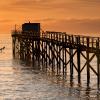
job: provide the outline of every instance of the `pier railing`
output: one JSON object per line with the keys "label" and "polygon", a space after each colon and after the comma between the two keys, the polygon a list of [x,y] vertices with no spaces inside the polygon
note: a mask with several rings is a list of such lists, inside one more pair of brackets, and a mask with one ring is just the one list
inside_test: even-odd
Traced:
{"label": "pier railing", "polygon": [[71,35],[64,32],[45,32],[44,35],[43,33],[41,37],[47,39],[49,39],[55,41],[67,43],[74,45],[80,46],[79,45],[87,47],[87,44],[90,44],[88,45],[90,48],[94,48],[94,49],[98,47],[98,49],[100,49],[100,45],[99,47],[100,41],[100,37],[85,36],[79,35]]}

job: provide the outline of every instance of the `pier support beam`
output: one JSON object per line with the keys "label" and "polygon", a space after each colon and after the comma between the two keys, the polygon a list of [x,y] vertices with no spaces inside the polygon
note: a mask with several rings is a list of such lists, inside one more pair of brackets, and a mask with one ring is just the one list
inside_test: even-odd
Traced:
{"label": "pier support beam", "polygon": [[100,56],[99,43],[99,38],[98,41],[96,43],[97,53],[96,51],[97,55],[96,53],[97,57],[97,74],[98,72],[97,80],[98,90],[100,90]]}
{"label": "pier support beam", "polygon": [[12,40],[12,47],[13,51],[12,49],[13,53],[13,58],[15,58],[16,53],[15,52],[16,46],[15,48],[16,42],[16,37],[13,37]]}
{"label": "pier support beam", "polygon": [[73,79],[73,49],[69,49],[70,53],[70,80],[72,83]]}
{"label": "pier support beam", "polygon": [[35,55],[34,50],[34,41],[32,41],[32,64],[34,67],[34,53]]}
{"label": "pier support beam", "polygon": [[98,85],[97,83],[98,87],[98,90],[100,90],[100,54],[97,54],[97,73],[98,71],[97,81]]}
{"label": "pier support beam", "polygon": [[80,58],[80,52],[81,52],[79,48],[77,51],[77,59],[78,71],[78,83],[82,82],[80,81],[81,77],[81,73],[80,68],[81,70],[81,63],[80,65],[81,61],[80,63],[81,56]]}
{"label": "pier support beam", "polygon": [[80,72],[81,68],[81,61],[80,63],[81,59],[80,54],[81,53],[80,46],[80,37],[75,38],[77,39],[77,46],[78,44],[77,53],[77,60],[78,72],[78,83],[80,83],[81,75],[81,70]]}
{"label": "pier support beam", "polygon": [[24,47],[25,49],[24,44],[22,38],[20,41],[20,60],[24,60],[25,58],[25,56]]}
{"label": "pier support beam", "polygon": [[86,52],[87,60],[87,85],[89,88],[90,80],[90,68],[89,65],[90,67],[89,62],[90,64],[89,57],[89,38],[87,38],[87,48]]}

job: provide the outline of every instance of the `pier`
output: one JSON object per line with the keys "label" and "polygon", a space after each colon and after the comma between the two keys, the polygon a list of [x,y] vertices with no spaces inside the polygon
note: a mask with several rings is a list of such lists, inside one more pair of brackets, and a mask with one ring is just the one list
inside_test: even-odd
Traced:
{"label": "pier", "polygon": [[[40,30],[40,23],[26,23],[22,25],[22,30],[20,31],[16,29],[12,32],[12,36],[13,52],[13,57],[16,59],[18,59],[32,63],[34,66],[35,61],[37,61],[39,65],[42,64],[45,69],[51,68],[51,71],[57,73],[57,75],[61,74],[64,76],[68,75],[67,74],[67,71],[70,70],[70,79],[71,83],[73,81],[74,71],[74,69],[77,73],[78,83],[81,83],[81,78],[83,70],[84,71],[86,71],[87,75],[86,79],[87,81],[87,86],[89,86],[91,77],[91,71],[93,71],[93,72],[97,78],[97,86],[99,90],[100,88],[100,37],[95,37],[76,35],[72,35],[68,34],[65,32],[56,32],[48,31],[44,32]],[[96,59],[96,66],[95,69],[93,63],[94,59],[94,56]],[[82,61],[83,58],[85,62]],[[85,63],[83,65],[80,63]],[[87,70],[84,70],[85,69]]]}

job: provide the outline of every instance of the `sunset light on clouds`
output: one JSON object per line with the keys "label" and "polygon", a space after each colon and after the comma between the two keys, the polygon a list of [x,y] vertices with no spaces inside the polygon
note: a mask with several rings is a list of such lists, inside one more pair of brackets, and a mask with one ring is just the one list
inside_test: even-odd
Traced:
{"label": "sunset light on clouds", "polygon": [[1,32],[0,33],[10,33],[12,29],[13,29],[15,24],[20,25],[25,22],[40,22],[42,25],[42,29],[45,30],[64,31],[72,33],[100,33],[100,0],[1,0],[0,3],[0,28]]}

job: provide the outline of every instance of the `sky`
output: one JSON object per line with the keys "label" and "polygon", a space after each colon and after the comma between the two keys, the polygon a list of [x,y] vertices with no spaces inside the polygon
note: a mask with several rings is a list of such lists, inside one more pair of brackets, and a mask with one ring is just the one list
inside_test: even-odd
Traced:
{"label": "sky", "polygon": [[45,30],[52,31],[61,31],[71,33],[76,33],[80,34],[82,33],[86,34],[95,33],[100,33],[100,0],[0,0],[0,34],[5,33],[11,33],[11,32],[14,28],[15,24],[17,25],[18,29],[21,29],[21,24],[29,22],[29,21],[35,23],[33,22],[37,22],[41,23],[41,26],[42,30],[47,31]]}

